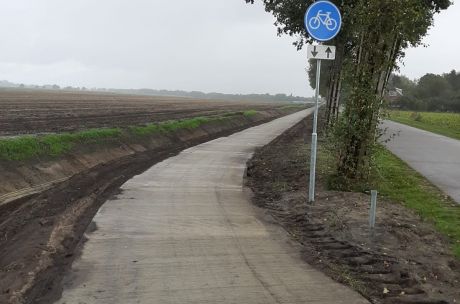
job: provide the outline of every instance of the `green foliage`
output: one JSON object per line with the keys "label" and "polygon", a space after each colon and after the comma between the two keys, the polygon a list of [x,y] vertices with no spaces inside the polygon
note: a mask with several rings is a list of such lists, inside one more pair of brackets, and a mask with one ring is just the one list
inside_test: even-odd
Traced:
{"label": "green foliage", "polygon": [[[334,61],[324,60],[323,60],[321,64],[320,90],[320,95],[323,96],[327,96],[328,91],[330,83],[330,72],[333,67],[333,65]],[[316,60],[315,60],[310,59],[309,62],[308,77],[311,88],[316,89],[316,77],[317,65]]]}
{"label": "green foliage", "polygon": [[450,86],[450,87],[453,91],[460,92],[460,73],[455,70],[452,70],[452,71],[448,73],[443,75],[443,76],[448,82]]}
{"label": "green foliage", "polygon": [[421,129],[446,136],[460,140],[460,114],[454,113],[441,113],[423,112],[391,111],[389,118],[394,121],[412,126]]}
{"label": "green foliage", "polygon": [[[347,93],[340,96],[347,96],[344,112],[336,122],[332,134],[336,135],[337,171],[340,177],[351,180],[367,178],[372,160],[375,144],[378,137],[378,120],[384,106],[382,96],[389,77],[396,64],[397,60],[404,56],[403,50],[410,46],[420,45],[423,38],[433,23],[433,15],[443,9],[447,9],[451,3],[447,0],[435,0],[431,1],[409,0],[404,1],[404,9],[393,9],[402,5],[400,0],[347,0],[343,1],[333,0],[342,12],[343,18],[343,26],[338,36],[333,41],[327,42],[337,46],[337,55],[339,59],[335,61],[332,69],[325,69],[325,78],[331,80],[328,84],[330,93],[338,89],[337,83],[343,82],[342,89]],[[290,1],[280,0],[261,0],[266,10],[274,15],[279,34],[297,35],[298,39],[294,44],[299,48],[311,40],[304,29],[304,12],[315,1],[295,0]],[[248,3],[254,3],[254,0],[244,0]],[[328,107],[331,112],[337,107]],[[314,67],[310,67],[310,74],[312,74]],[[324,96],[325,88],[320,88]]]}
{"label": "green foliage", "polygon": [[416,97],[422,98],[439,97],[446,96],[450,93],[451,87],[450,89],[450,84],[447,79],[440,75],[431,74],[427,74],[420,78],[417,87],[418,89],[416,93]]}
{"label": "green foliage", "polygon": [[393,75],[395,74],[391,75],[390,80],[388,85],[390,89],[401,88],[405,95],[409,94],[413,96],[415,89],[416,91],[417,83],[411,80],[407,77],[403,75]]}
{"label": "green foliage", "polygon": [[351,52],[346,56],[342,70],[344,74],[344,79],[349,88],[349,94],[344,111],[339,120],[334,127],[336,136],[338,155],[338,175],[352,182],[355,180],[368,179],[372,165],[376,142],[379,136],[378,122],[385,104],[382,98],[388,77],[395,67],[396,60],[404,55],[403,50],[410,45],[417,46],[433,22],[433,15],[437,7],[418,0],[411,0],[405,1],[405,10],[398,10],[392,9],[400,5],[400,1],[392,0],[366,1],[358,1],[351,7],[346,7],[345,12],[353,22],[349,29],[356,34],[347,38]]}
{"label": "green foliage", "polygon": [[418,82],[412,81],[404,76],[393,75],[389,84],[389,89],[398,88],[403,90],[403,96],[391,103],[393,107],[405,110],[426,111],[445,111],[460,112],[460,74],[453,69],[450,73],[446,73],[442,75],[428,74],[424,75]]}

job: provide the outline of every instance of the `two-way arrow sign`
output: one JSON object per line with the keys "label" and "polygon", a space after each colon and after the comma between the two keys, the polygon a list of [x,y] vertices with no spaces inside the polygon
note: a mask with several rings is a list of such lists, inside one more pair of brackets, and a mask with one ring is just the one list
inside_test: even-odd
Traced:
{"label": "two-way arrow sign", "polygon": [[308,57],[308,59],[314,59],[329,60],[333,60],[335,59],[336,47],[334,46],[320,45],[308,45],[307,51]]}

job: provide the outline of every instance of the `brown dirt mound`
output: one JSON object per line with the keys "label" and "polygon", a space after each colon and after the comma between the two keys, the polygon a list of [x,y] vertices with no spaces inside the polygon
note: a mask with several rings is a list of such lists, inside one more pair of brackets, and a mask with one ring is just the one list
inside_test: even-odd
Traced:
{"label": "brown dirt mound", "polygon": [[307,203],[309,148],[307,144],[311,130],[310,123],[303,122],[267,146],[257,152],[252,160],[248,163],[247,182],[254,192],[254,202],[262,208],[290,233],[292,237],[302,244],[304,259],[337,280],[352,287],[374,303],[424,303],[428,304],[455,303],[460,302],[460,271],[459,262],[451,254],[447,240],[437,233],[431,224],[422,221],[416,214],[399,204],[379,200],[377,219],[377,229],[369,231],[368,224],[369,196],[364,194],[327,191],[324,186],[325,182],[320,177],[317,201],[312,205]]}

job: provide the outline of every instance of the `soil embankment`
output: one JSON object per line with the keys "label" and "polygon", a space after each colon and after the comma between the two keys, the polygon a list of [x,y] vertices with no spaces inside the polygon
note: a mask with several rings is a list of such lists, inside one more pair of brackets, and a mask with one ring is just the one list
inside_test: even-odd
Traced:
{"label": "soil embankment", "polygon": [[397,203],[381,199],[378,204],[377,227],[373,232],[368,229],[369,196],[365,194],[327,191],[325,176],[319,171],[317,197],[315,204],[308,204],[309,140],[311,132],[311,125],[303,122],[284,134],[267,146],[259,150],[248,164],[247,176],[247,185],[253,190],[255,204],[264,209],[268,216],[288,231],[293,238],[301,244],[303,258],[335,279],[350,286],[361,293],[373,303],[397,304],[402,303],[423,303],[427,304],[458,303],[460,299],[460,265],[451,252],[448,241],[436,231],[432,224],[425,222],[412,211]]}
{"label": "soil embankment", "polygon": [[128,142],[110,141],[102,145],[79,147],[57,159],[35,159],[25,162],[4,162],[0,164],[1,193],[4,201],[0,205],[0,303],[48,303],[50,296],[60,292],[60,282],[63,274],[73,261],[76,247],[80,243],[84,233],[98,209],[124,182],[155,164],[188,147],[256,125],[286,114],[285,110],[258,111],[254,116],[239,115],[220,121],[212,121],[194,129],[182,129],[167,134],[159,133],[138,141],[134,139]]}

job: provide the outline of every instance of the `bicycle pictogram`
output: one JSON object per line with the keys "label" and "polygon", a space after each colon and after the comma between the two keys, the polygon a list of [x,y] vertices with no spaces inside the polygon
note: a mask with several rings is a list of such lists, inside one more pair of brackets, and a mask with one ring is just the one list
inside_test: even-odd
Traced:
{"label": "bicycle pictogram", "polygon": [[313,29],[317,29],[322,25],[324,25],[329,31],[333,31],[337,28],[338,24],[337,21],[330,17],[332,12],[324,12],[324,14],[322,10],[319,10],[316,16],[312,17],[309,21],[309,26]]}
{"label": "bicycle pictogram", "polygon": [[318,41],[323,42],[328,41],[336,37],[340,30],[342,22],[342,19],[340,11],[337,6],[333,3],[329,1],[324,0],[314,1],[316,2],[309,6],[305,15],[304,20],[305,28],[308,33],[310,37]]}

